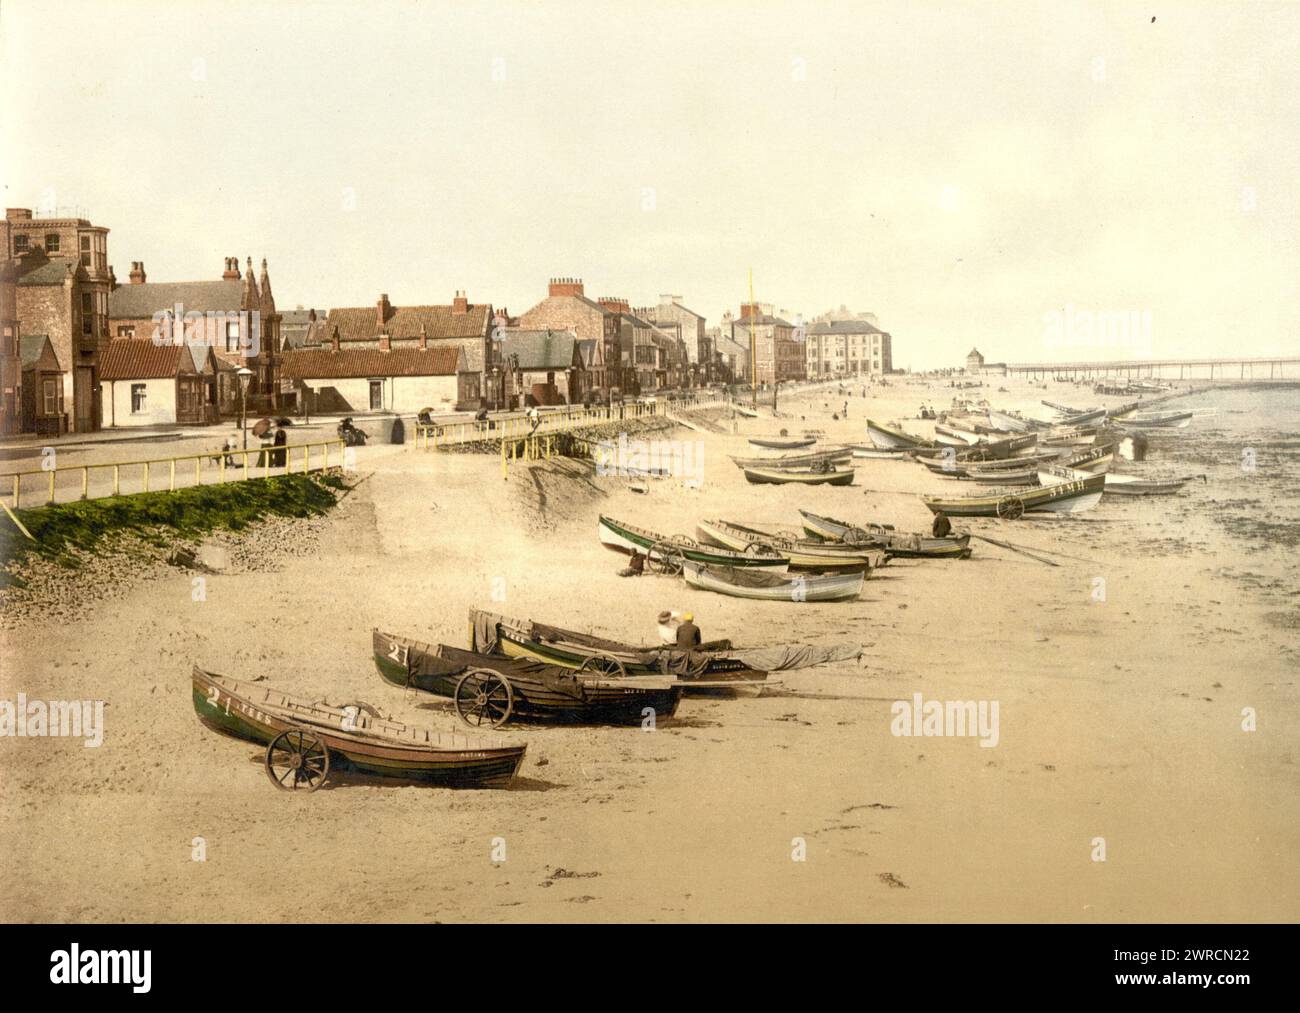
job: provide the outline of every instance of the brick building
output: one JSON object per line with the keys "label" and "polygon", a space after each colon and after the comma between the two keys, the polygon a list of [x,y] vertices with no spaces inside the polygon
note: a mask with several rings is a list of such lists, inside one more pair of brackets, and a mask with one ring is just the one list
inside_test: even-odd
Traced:
{"label": "brick building", "polygon": [[[93,431],[99,428],[99,353],[108,340],[107,301],[113,278],[107,260],[107,229],[77,217],[34,218],[30,209],[10,208],[6,212],[1,235],[13,288],[12,318],[5,323],[21,335],[47,335],[59,367],[61,386],[57,399],[64,407],[55,421],[46,423],[48,432]],[[11,391],[15,404],[22,403],[19,389]]]}
{"label": "brick building", "polygon": [[[547,298],[521,315],[519,321],[521,327],[536,330],[571,330],[580,341],[588,340],[597,342],[599,347],[591,358],[591,384],[599,394],[606,395],[614,390],[629,393],[634,389],[635,375],[632,365],[634,333],[630,324],[625,327],[621,320],[622,310],[613,310],[585,296],[583,280],[572,278],[551,278]],[[628,343],[625,354],[624,339]]]}
{"label": "brick building", "polygon": [[882,375],[892,370],[892,337],[864,319],[839,319],[816,322],[808,328],[805,345],[807,372],[808,377],[820,377]]}
{"label": "brick building", "polygon": [[6,254],[0,261],[0,435],[14,434],[20,430],[20,408],[22,401],[22,364],[20,344],[20,329],[16,306],[16,266]]}
{"label": "brick building", "polygon": [[182,282],[149,282],[143,261],[133,262],[127,285],[114,284],[108,299],[108,326],[113,339],[124,339],[205,344],[213,349],[217,369],[216,396],[219,413],[230,415],[239,412],[241,401],[237,370],[248,367],[254,373],[246,393],[249,412],[283,411],[293,404],[292,396],[285,396],[279,376],[280,317],[277,313],[266,260],[262,261],[260,279],[256,278],[251,258],[242,274],[236,257],[226,257],[220,279]]}
{"label": "brick building", "polygon": [[753,379],[760,383],[782,382],[803,379],[806,375],[806,358],[803,342],[795,338],[795,325],[767,311],[759,304],[742,304],[739,317],[732,322],[732,340],[746,347],[753,347]]}
{"label": "brick building", "polygon": [[[470,304],[464,292],[457,291],[451,304],[433,304],[398,306],[391,303],[387,294],[381,294],[373,306],[331,308],[322,326],[313,329],[321,344],[331,343],[336,339],[343,350],[386,348],[390,350],[454,347],[464,352],[464,372],[458,375],[460,406],[475,409],[484,398],[492,405],[493,369],[501,370],[498,351],[493,341],[494,315],[491,304]],[[308,349],[317,346],[314,340],[301,346]]]}
{"label": "brick building", "polygon": [[666,333],[673,334],[683,342],[688,360],[688,365],[696,368],[684,370],[682,385],[693,385],[707,383],[717,379],[714,343],[707,330],[704,316],[684,306],[680,295],[661,294],[659,304],[655,307],[648,307],[637,311],[639,315]]}

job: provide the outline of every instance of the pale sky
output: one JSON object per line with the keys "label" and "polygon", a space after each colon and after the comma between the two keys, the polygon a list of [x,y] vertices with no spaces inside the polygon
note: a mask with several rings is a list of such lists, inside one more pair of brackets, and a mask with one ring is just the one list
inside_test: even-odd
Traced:
{"label": "pale sky", "polygon": [[894,337],[895,366],[959,365],[973,343],[991,360],[1096,359],[1127,355],[1082,329],[1063,348],[1046,323],[1051,311],[1148,314],[1149,330],[1133,333],[1132,348],[1163,357],[1300,352],[1300,3],[861,3],[451,3],[71,2],[3,0],[3,136],[0,167],[6,206],[72,208],[110,230],[109,253],[120,280],[142,259],[152,281],[219,278],[224,256],[267,258],[279,307],[367,305],[385,291],[395,304],[450,302],[455,289],[519,314],[544,297],[550,275],[582,276],[589,296],[622,295],[638,306],[675,292],[712,323],[745,300],[751,266],[757,299],[809,317],[838,305],[875,312]]}

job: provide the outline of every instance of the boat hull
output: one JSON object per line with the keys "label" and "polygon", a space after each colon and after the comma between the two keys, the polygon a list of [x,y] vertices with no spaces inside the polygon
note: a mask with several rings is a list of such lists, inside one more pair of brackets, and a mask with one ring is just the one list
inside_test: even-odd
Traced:
{"label": "boat hull", "polygon": [[884,450],[922,448],[932,446],[931,441],[875,422],[869,419],[866,423],[869,438],[876,448]]}
{"label": "boat hull", "polygon": [[[360,731],[351,733],[322,727],[303,715],[282,709],[263,697],[294,699],[261,683],[242,683],[195,668],[192,678],[192,697],[196,716],[206,728],[241,739],[267,745],[283,731],[304,726],[319,737],[330,751],[332,764],[369,775],[462,788],[507,788],[522,763],[526,747],[416,729],[393,722],[381,722],[383,728],[410,730],[412,743],[371,738],[368,742]],[[300,701],[298,705],[325,713],[330,709]],[[353,715],[359,723],[372,721],[367,715]],[[418,742],[421,731],[427,736],[423,748]],[[447,744],[434,749],[436,739]]]}
{"label": "boat hull", "polygon": [[[663,555],[652,550],[655,545],[666,540],[663,536],[622,523],[602,515],[599,519],[599,538],[607,548],[629,553],[634,550],[648,554],[651,558],[660,559]],[[713,565],[724,565],[751,568],[769,569],[778,572],[788,569],[789,560],[782,556],[750,556],[727,551],[716,552],[701,548],[675,545],[673,550],[680,553],[685,560]]]}
{"label": "boat hull", "polygon": [[1091,509],[1100,501],[1104,487],[1105,475],[1093,475],[1082,479],[995,496],[979,496],[952,498],[921,496],[922,502],[933,512],[955,517],[1001,517],[1014,518],[1022,513],[1037,512],[1077,513]]}
{"label": "boat hull", "polygon": [[863,539],[874,539],[873,543],[895,557],[927,559],[944,558],[963,558],[969,556],[970,534],[940,538],[916,534],[906,534],[861,528],[801,510],[804,530],[812,537],[825,539],[829,541],[842,541],[856,533],[856,537]]}
{"label": "boat hull", "polygon": [[884,551],[877,547],[802,543],[777,536],[771,536],[727,522],[706,520],[697,524],[697,533],[701,539],[738,552],[744,552],[749,545],[769,545],[790,559],[790,569],[823,571],[828,570],[860,570],[878,566],[884,562]]}
{"label": "boat hull", "polygon": [[837,471],[815,472],[784,471],[776,469],[745,467],[743,470],[747,481],[753,484],[792,484],[845,486],[852,485],[856,473],[852,469]]}
{"label": "boat hull", "polygon": [[[729,574],[703,565],[687,564],[683,572],[686,583],[694,588],[745,599],[802,603],[830,602],[854,599],[860,595],[865,577],[862,573],[826,576],[778,575],[730,570]],[[754,578],[771,578],[771,583],[764,587],[725,579],[743,576]],[[717,568],[725,572],[730,568]]]}

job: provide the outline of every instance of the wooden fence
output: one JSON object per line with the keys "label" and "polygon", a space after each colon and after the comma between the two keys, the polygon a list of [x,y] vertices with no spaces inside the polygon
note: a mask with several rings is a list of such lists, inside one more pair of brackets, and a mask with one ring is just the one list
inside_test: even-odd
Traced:
{"label": "wooden fence", "polygon": [[[66,498],[83,500],[137,493],[224,483],[233,480],[247,480],[329,469],[331,448],[338,450],[336,464],[343,465],[345,457],[344,441],[335,439],[316,443],[225,450],[221,449],[186,455],[125,462],[90,463],[61,468],[54,466],[0,475],[0,488],[7,488],[10,497],[9,506],[16,509],[22,505],[23,479],[29,479],[28,486],[38,485],[45,497],[38,505],[55,504],[58,492],[72,493]],[[167,465],[166,483],[153,488],[153,467]],[[79,495],[74,495],[78,485],[65,483],[62,491],[58,487],[60,474],[79,475]],[[193,463],[193,482],[186,481],[187,469],[178,475],[178,464]],[[124,491],[124,479],[126,484],[138,484],[139,488]],[[204,475],[214,471],[213,481],[204,482]],[[251,464],[249,455],[264,455]],[[141,481],[132,483],[131,478],[138,474]],[[283,457],[284,464],[271,464]],[[92,486],[92,473],[98,481]]]}

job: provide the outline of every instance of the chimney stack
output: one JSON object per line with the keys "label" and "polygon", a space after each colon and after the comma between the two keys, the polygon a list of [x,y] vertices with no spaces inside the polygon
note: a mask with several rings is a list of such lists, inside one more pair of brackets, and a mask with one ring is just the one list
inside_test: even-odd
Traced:
{"label": "chimney stack", "polygon": [[129,275],[131,285],[142,284],[146,283],[147,277],[143,262],[132,262],[132,269]]}
{"label": "chimney stack", "polygon": [[379,338],[379,350],[386,353],[391,351],[391,339],[390,335],[386,333],[382,333]]}
{"label": "chimney stack", "polygon": [[340,339],[337,326],[332,330],[331,343],[331,353],[337,353],[340,351]]}
{"label": "chimney stack", "polygon": [[377,324],[381,331],[392,314],[392,309],[388,295],[385,293],[380,295],[377,301]]}
{"label": "chimney stack", "polygon": [[549,285],[549,293],[550,297],[563,296],[584,296],[584,287],[581,278],[551,278]]}
{"label": "chimney stack", "polygon": [[740,317],[743,319],[749,317],[761,317],[762,315],[760,304],[754,303],[742,303],[740,309]]}
{"label": "chimney stack", "polygon": [[454,298],[453,307],[454,314],[468,314],[468,303],[465,291],[457,291]]}
{"label": "chimney stack", "polygon": [[419,341],[419,349],[422,351],[426,351],[428,347],[428,337],[426,325],[422,323]]}
{"label": "chimney stack", "polygon": [[222,277],[223,280],[240,280],[241,274],[238,265],[237,258],[231,257],[225,258],[225,268]]}
{"label": "chimney stack", "polygon": [[631,313],[630,307],[627,299],[622,297],[601,297],[598,301],[601,306],[612,312]]}
{"label": "chimney stack", "polygon": [[6,219],[10,221],[28,221],[32,220],[32,212],[30,209],[18,208],[6,208]]}

